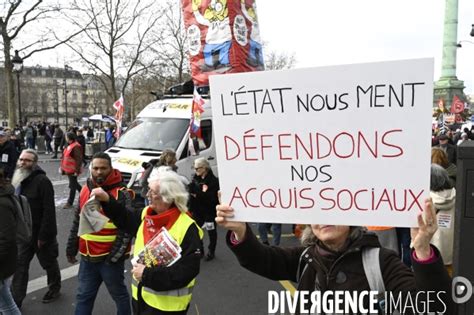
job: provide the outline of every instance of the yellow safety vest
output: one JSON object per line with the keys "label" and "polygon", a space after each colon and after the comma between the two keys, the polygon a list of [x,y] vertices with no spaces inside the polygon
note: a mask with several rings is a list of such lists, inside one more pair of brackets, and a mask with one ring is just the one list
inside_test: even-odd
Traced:
{"label": "yellow safety vest", "polygon": [[[164,311],[182,311],[186,309],[191,301],[193,288],[195,284],[195,279],[192,279],[185,287],[173,290],[165,291],[156,291],[145,286],[141,286],[141,295],[146,304],[156,309]],[[194,220],[184,213],[181,213],[180,215],[169,231],[170,235],[181,245],[188,229],[193,224],[195,224]],[[149,207],[145,207],[142,212],[142,223],[139,228],[136,237],[134,248],[134,256],[137,256],[144,249],[143,226],[143,219],[146,214],[146,209]],[[138,281],[132,277],[132,297],[136,300],[138,300]],[[196,225],[198,229],[200,238],[203,239],[203,231]]]}

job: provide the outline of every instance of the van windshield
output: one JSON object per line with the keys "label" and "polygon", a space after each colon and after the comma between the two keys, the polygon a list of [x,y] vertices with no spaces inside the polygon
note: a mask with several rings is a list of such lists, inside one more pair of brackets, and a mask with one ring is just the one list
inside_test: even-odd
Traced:
{"label": "van windshield", "polygon": [[124,134],[120,137],[115,146],[121,148],[142,150],[159,151],[169,148],[176,151],[177,148],[189,127],[189,119],[165,118],[138,118],[129,126]]}

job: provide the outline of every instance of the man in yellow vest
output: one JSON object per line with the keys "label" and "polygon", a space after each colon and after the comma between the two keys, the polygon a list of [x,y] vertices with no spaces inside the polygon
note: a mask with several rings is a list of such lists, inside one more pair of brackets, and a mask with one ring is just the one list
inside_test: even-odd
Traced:
{"label": "man in yellow vest", "polygon": [[66,253],[69,263],[77,262],[75,257],[79,249],[81,259],[78,277],[79,282],[75,314],[91,314],[97,293],[102,282],[104,282],[116,305],[118,314],[131,314],[130,299],[128,291],[124,282],[124,260],[129,257],[130,249],[130,243],[132,236],[124,231],[120,230],[110,221],[98,232],[83,234],[78,238],[79,214],[83,206],[89,199],[94,188],[101,187],[111,195],[116,202],[122,205],[130,205],[134,194],[123,185],[120,171],[112,168],[110,156],[102,151],[94,155],[91,162],[91,176],[81,191],[79,200],[80,206],[76,214],[67,245]]}
{"label": "man in yellow vest", "polygon": [[134,256],[138,255],[163,226],[180,246],[182,250],[180,259],[170,266],[135,264],[132,270],[132,305],[135,314],[186,314],[191,300],[196,277],[199,272],[201,253],[201,240],[204,234],[187,212],[188,193],[179,176],[174,171],[165,171],[160,167],[152,172],[149,179],[149,190],[147,194],[149,205],[144,208],[142,212],[136,212],[121,205],[101,188],[94,189],[92,193],[101,203],[105,213],[114,223],[118,227],[127,231],[136,237],[134,248]]}

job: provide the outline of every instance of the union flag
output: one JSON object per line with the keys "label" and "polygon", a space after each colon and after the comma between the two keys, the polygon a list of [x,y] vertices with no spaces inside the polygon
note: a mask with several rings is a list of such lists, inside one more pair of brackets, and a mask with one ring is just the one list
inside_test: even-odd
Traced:
{"label": "union flag", "polygon": [[201,137],[201,132],[200,125],[201,115],[204,111],[204,110],[203,106],[205,102],[204,100],[198,92],[196,88],[194,88],[194,93],[192,107],[192,113],[190,123],[190,132],[192,135],[196,135],[197,137]]}

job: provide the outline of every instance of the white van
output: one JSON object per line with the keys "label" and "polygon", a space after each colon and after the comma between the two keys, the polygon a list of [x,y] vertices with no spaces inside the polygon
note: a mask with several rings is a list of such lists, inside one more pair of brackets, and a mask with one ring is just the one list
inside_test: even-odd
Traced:
{"label": "white van", "polygon": [[113,167],[121,172],[124,182],[138,193],[141,189],[139,181],[144,171],[142,163],[159,158],[164,149],[172,149],[176,151],[177,159],[178,173],[191,180],[194,173],[193,166],[195,158],[205,157],[209,162],[215,175],[217,176],[217,166],[214,140],[212,134],[212,113],[209,99],[205,100],[204,111],[201,115],[201,121],[202,141],[200,141],[200,148],[195,150],[196,155],[191,154],[189,148],[189,127],[192,108],[192,96],[188,97],[170,98],[155,101],[146,106],[138,115],[135,121],[130,124],[125,132],[114,145],[106,151],[112,159]]}

